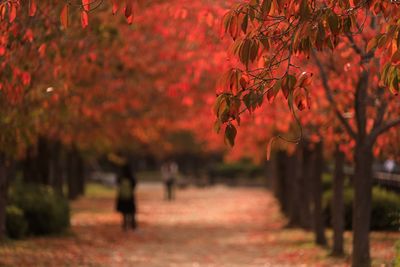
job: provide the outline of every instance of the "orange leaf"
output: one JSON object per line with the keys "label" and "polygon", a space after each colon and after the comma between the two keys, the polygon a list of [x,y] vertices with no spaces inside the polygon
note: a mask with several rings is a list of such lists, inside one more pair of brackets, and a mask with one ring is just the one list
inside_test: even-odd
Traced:
{"label": "orange leaf", "polygon": [[66,28],[68,27],[68,4],[66,4],[63,8],[61,12],[60,21],[61,19],[61,23],[65,29]]}
{"label": "orange leaf", "polygon": [[30,0],[29,11],[29,16],[34,16],[36,12],[37,8],[37,6],[35,2],[35,0]]}
{"label": "orange leaf", "polygon": [[82,11],[81,14],[81,22],[82,28],[86,28],[88,25],[88,15],[87,11]]}

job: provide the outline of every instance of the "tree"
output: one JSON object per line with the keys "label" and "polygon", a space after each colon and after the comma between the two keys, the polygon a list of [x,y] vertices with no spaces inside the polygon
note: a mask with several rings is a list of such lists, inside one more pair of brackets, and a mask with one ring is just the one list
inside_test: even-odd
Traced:
{"label": "tree", "polygon": [[[311,73],[302,69],[303,62],[311,56],[318,59],[317,52],[323,53],[328,49],[336,51],[344,46],[354,50],[356,64],[359,69],[354,77],[356,81],[352,90],[354,98],[348,93],[344,103],[349,103],[354,110],[354,125],[347,120],[340,109],[343,103],[338,104],[331,92],[332,78],[328,78],[322,63],[316,63],[321,75],[322,85],[333,110],[345,130],[355,142],[355,150],[354,154],[355,170],[354,182],[355,194],[353,226],[354,230],[353,253],[353,266],[370,266],[369,241],[369,227],[371,200],[373,147],[378,137],[389,129],[400,124],[400,118],[388,112],[389,98],[384,90],[387,88],[396,95],[399,90],[398,76],[399,72],[398,64],[400,52],[398,48],[399,32],[397,21],[400,12],[397,4],[385,1],[317,1],[253,0],[247,3],[240,3],[224,16],[223,27],[234,41],[231,47],[232,54],[237,56],[239,63],[227,73],[225,81],[230,91],[220,94],[216,101],[217,123],[226,123],[225,135],[232,145],[236,134],[235,122],[240,124],[241,104],[247,109],[262,105],[263,95],[273,99],[280,90],[286,98],[290,110],[296,115],[295,106],[302,110],[308,101]],[[369,113],[375,113],[375,119],[371,122],[367,119]],[[250,95],[255,97],[257,102],[249,102]],[[379,63],[383,66],[380,70]]]}

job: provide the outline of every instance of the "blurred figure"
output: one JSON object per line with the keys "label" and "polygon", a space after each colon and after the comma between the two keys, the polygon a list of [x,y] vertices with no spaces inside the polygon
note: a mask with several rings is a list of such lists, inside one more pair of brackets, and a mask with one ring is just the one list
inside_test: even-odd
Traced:
{"label": "blurred figure", "polygon": [[161,173],[162,177],[165,187],[165,199],[172,201],[175,198],[174,193],[174,188],[176,177],[178,173],[178,165],[174,162],[165,162],[161,167]]}
{"label": "blurred figure", "polygon": [[123,217],[123,221],[122,226],[125,231],[131,226],[133,230],[137,228],[136,216],[136,206],[134,192],[136,185],[136,180],[131,170],[130,165],[126,163],[122,167],[120,175],[118,177],[118,182],[117,207],[117,211],[121,212]]}
{"label": "blurred figure", "polygon": [[389,159],[387,160],[386,160],[384,164],[384,168],[387,172],[392,173],[393,171],[396,166],[396,164],[394,160],[393,159]]}

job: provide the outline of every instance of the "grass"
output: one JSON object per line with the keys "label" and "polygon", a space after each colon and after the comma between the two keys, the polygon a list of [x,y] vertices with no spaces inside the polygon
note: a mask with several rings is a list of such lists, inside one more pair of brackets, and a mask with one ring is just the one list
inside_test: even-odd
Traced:
{"label": "grass", "polygon": [[101,184],[97,183],[89,183],[86,185],[85,192],[85,196],[89,198],[113,198],[115,195],[115,188]]}

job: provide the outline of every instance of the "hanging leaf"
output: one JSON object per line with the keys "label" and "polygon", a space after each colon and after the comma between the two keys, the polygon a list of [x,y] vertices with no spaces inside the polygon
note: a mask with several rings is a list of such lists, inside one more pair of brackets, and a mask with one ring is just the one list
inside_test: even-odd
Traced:
{"label": "hanging leaf", "polygon": [[134,17],[132,13],[127,19],[126,17],[127,21],[127,22],[129,25],[133,23],[133,19]]}
{"label": "hanging leaf", "polygon": [[37,6],[35,0],[30,0],[29,5],[29,16],[32,16],[30,17],[34,16],[37,10]]}
{"label": "hanging leaf", "polygon": [[220,120],[216,120],[214,124],[214,131],[217,133],[219,133],[221,128],[221,124]]}
{"label": "hanging leaf", "polygon": [[398,50],[392,55],[391,60],[392,64],[396,66],[400,64],[400,50]]}
{"label": "hanging leaf", "polygon": [[340,30],[340,21],[338,16],[332,11],[328,16],[327,19],[329,27],[332,33],[336,35],[339,34]]}
{"label": "hanging leaf", "polygon": [[66,29],[68,26],[68,14],[69,10],[68,10],[69,8],[67,3],[63,8],[61,12],[60,18],[62,26]]}
{"label": "hanging leaf", "polygon": [[85,10],[81,12],[81,22],[82,28],[86,28],[88,25],[88,14]]}
{"label": "hanging leaf", "polygon": [[246,14],[243,19],[241,26],[242,31],[244,32],[242,33],[246,33],[248,25],[248,21],[249,19],[247,14]]}
{"label": "hanging leaf", "polygon": [[282,84],[282,91],[286,99],[287,99],[289,95],[293,90],[296,83],[296,77],[292,75],[289,74],[283,79]]}
{"label": "hanging leaf", "polygon": [[272,0],[263,0],[261,7],[262,16],[263,15],[269,15],[270,9],[271,11]]}
{"label": "hanging leaf", "polygon": [[378,44],[378,41],[376,37],[375,37],[370,40],[369,41],[367,45],[366,51],[368,54],[371,50],[376,48]]}
{"label": "hanging leaf", "polygon": [[389,86],[389,90],[395,95],[398,95],[399,91],[400,91],[399,86],[399,79],[397,74],[397,70],[394,69],[392,73],[393,77],[391,80],[391,82]]}
{"label": "hanging leaf", "polygon": [[117,12],[119,7],[118,6],[117,0],[112,0],[112,13],[114,16]]}
{"label": "hanging leaf", "polygon": [[225,144],[230,145],[228,146],[232,147],[234,146],[235,138],[237,134],[237,130],[236,129],[232,124],[228,124],[225,130],[225,139],[224,137]]}
{"label": "hanging leaf", "polygon": [[281,82],[280,80],[276,82],[273,87],[268,90],[267,94],[267,98],[270,103],[273,99],[274,99],[281,88]]}
{"label": "hanging leaf", "polygon": [[125,10],[125,16],[127,19],[131,17],[132,13],[132,2],[131,0],[127,0]]}
{"label": "hanging leaf", "polygon": [[272,147],[274,140],[275,142],[275,137],[274,137],[270,139],[267,145],[267,149],[266,153],[267,157],[267,161],[271,160],[270,159]]}
{"label": "hanging leaf", "polygon": [[9,22],[11,23],[15,20],[17,11],[16,5],[12,3],[11,2],[9,17]]}
{"label": "hanging leaf", "polygon": [[93,0],[82,0],[82,6],[84,11],[89,12],[90,10],[90,2]]}
{"label": "hanging leaf", "polygon": [[235,40],[237,38],[238,30],[238,20],[236,15],[233,15],[231,18],[229,28],[229,32],[233,40]]}

